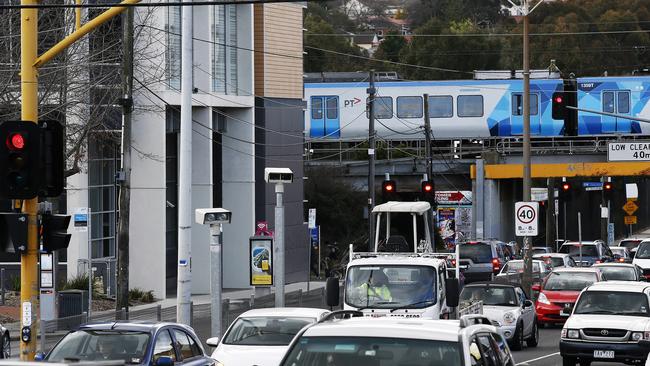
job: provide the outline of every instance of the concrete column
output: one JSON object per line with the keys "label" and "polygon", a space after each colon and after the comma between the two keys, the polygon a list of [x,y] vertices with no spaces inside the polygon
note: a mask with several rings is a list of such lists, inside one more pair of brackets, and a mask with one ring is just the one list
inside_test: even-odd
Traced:
{"label": "concrete column", "polygon": [[501,238],[500,233],[500,199],[498,189],[498,181],[496,180],[486,179],[488,180],[484,180],[484,198],[483,202],[484,218],[484,238]]}
{"label": "concrete column", "polygon": [[484,232],[485,218],[484,213],[485,201],[484,186],[485,182],[484,167],[484,159],[477,159],[476,164],[475,195],[473,201],[473,214],[475,218],[475,229],[474,233],[476,239],[484,238]]}

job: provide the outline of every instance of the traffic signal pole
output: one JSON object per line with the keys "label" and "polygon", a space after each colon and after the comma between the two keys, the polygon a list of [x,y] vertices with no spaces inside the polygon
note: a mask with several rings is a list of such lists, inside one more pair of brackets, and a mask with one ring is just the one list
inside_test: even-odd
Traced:
{"label": "traffic signal pole", "polygon": [[[21,120],[33,123],[38,123],[38,68],[53,58],[83,36],[120,13],[127,8],[117,6],[111,8],[84,25],[54,46],[38,58],[38,8],[20,8],[21,23]],[[38,198],[24,200],[22,207],[22,212],[28,215],[28,238],[27,249],[21,257],[21,328],[20,359],[24,361],[30,361],[34,359],[36,344],[38,304],[38,257],[39,251],[37,214],[38,208]],[[33,0],[21,0],[21,5],[37,5],[39,1]],[[126,0],[121,4],[135,4],[141,0]]]}
{"label": "traffic signal pole", "polygon": [[[529,13],[527,0],[524,0],[523,7],[524,14],[523,17],[523,78],[523,190],[522,201],[529,202],[531,198],[531,187],[532,183],[531,174],[531,161],[530,130],[530,83],[529,50]],[[524,270],[522,278],[522,287],[526,293],[530,296],[532,295],[532,252],[531,237],[525,236],[523,241],[524,255]]]}

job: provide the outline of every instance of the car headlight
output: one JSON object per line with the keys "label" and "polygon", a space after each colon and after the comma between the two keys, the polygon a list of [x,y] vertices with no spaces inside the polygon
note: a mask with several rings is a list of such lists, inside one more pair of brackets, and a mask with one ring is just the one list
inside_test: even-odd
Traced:
{"label": "car headlight", "polygon": [[643,339],[644,335],[644,333],[642,332],[633,332],[631,336],[632,341],[639,341]]}
{"label": "car headlight", "polygon": [[504,314],[504,320],[505,324],[509,324],[513,323],[516,319],[513,313],[512,312],[508,312]]}
{"label": "car headlight", "polygon": [[561,338],[579,339],[580,337],[580,335],[579,330],[573,329],[569,329],[563,328],[561,332]]}
{"label": "car headlight", "polygon": [[551,303],[545,295],[544,293],[540,292],[538,296],[538,297],[537,301],[543,304],[550,305]]}

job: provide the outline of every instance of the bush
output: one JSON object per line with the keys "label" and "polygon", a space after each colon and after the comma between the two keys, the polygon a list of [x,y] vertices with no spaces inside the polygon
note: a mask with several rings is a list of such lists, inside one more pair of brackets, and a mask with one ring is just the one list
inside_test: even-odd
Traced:
{"label": "bush", "polygon": [[155,301],[154,295],[152,290],[146,291],[143,290],[138,288],[134,288],[129,290],[129,301],[134,301],[145,303],[151,303]]}
{"label": "bush", "polygon": [[20,292],[21,288],[21,280],[20,276],[15,276],[11,278],[11,290],[16,292]]}
{"label": "bush", "polygon": [[74,277],[64,282],[63,287],[62,285],[62,290],[73,290],[71,289],[80,290],[86,290],[87,292],[89,285],[88,281],[88,277],[86,274],[82,274]]}
{"label": "bush", "polygon": [[141,298],[141,301],[144,303],[151,303],[155,301],[154,295],[152,290],[145,292]]}

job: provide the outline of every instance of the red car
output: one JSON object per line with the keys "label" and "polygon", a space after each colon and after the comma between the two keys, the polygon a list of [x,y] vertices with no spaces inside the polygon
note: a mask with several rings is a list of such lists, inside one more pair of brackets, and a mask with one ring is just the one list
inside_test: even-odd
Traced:
{"label": "red car", "polygon": [[576,267],[574,268],[559,268],[552,271],[546,278],[541,285],[537,284],[531,288],[535,291],[539,291],[536,303],[536,311],[538,323],[543,325],[546,324],[563,323],[568,318],[581,291],[588,286],[603,279],[601,271],[595,268],[584,268]]}

